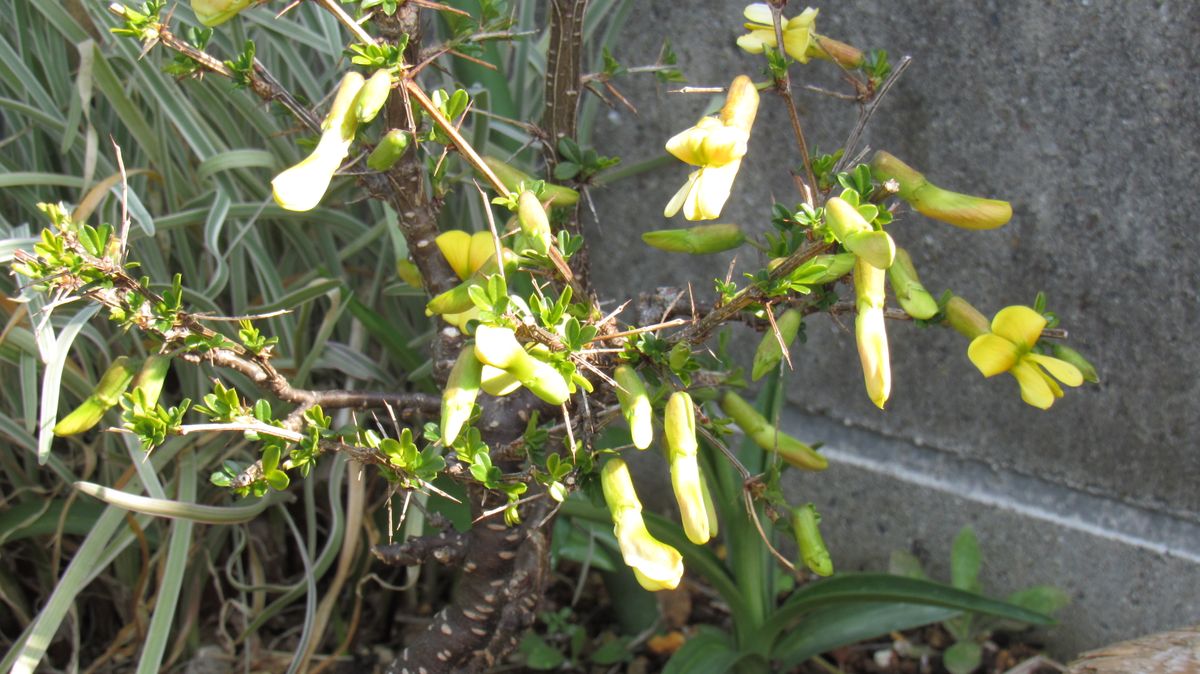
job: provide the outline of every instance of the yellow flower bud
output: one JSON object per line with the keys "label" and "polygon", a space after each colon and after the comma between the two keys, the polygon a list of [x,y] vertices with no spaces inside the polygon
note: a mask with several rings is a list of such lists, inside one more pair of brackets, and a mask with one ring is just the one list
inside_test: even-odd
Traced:
{"label": "yellow flower bud", "polygon": [[136,364],[124,355],[116,358],[100,379],[90,395],[78,407],[65,417],[59,420],[53,429],[54,434],[61,437],[80,434],[96,426],[100,421],[105,413],[119,402],[122,394],[128,389],[136,373]]}
{"label": "yellow flower bud", "polygon": [[390,69],[379,69],[367,80],[358,93],[354,108],[354,114],[358,123],[363,124],[370,122],[380,113],[391,92],[392,82]]}
{"label": "yellow flower bud", "polygon": [[883,310],[885,301],[884,288],[885,271],[865,262],[860,258],[855,267],[854,276],[857,314],[855,323],[857,344],[863,371],[866,389],[872,402],[882,409],[890,394],[891,380],[889,351]]}
{"label": "yellow flower bud", "polygon": [[625,461],[613,457],[601,468],[601,483],[604,496],[614,522],[614,530],[624,562],[633,570],[640,585],[649,592],[676,588],[684,572],[682,557],[676,549],[655,539],[647,530],[641,513],[642,507],[635,490]]}
{"label": "yellow flower bud", "polygon": [[329,114],[322,124],[323,131],[317,146],[309,156],[297,164],[277,175],[272,181],[273,195],[277,203],[284,209],[295,211],[307,211],[317,206],[327,190],[332,177],[348,154],[357,126],[357,121],[351,113],[352,104],[364,83],[363,77],[355,72],[349,72],[343,78]]}
{"label": "yellow flower bud", "polygon": [[482,364],[476,359],[473,347],[468,345],[463,347],[451,370],[442,396],[440,428],[443,443],[447,446],[453,445],[465,423],[469,420],[480,386]]}
{"label": "yellow flower bud", "polygon": [[613,377],[617,384],[616,394],[624,417],[629,425],[633,444],[639,451],[649,447],[653,440],[653,410],[644,383],[633,367],[624,363],[614,370]]}
{"label": "yellow flower bud", "polygon": [[710,525],[711,519],[704,496],[703,476],[698,465],[698,443],[696,434],[694,408],[690,395],[685,392],[676,392],[669,398],[664,414],[664,425],[672,485],[680,511],[684,530],[690,541],[698,545],[706,543],[711,538]]}
{"label": "yellow flower bud", "polygon": [[874,230],[854,206],[839,197],[831,197],[825,204],[826,222],[834,236],[850,251],[872,265],[881,269],[886,269],[891,266],[895,255],[895,244],[888,233]]}
{"label": "yellow flower bud", "polygon": [[548,217],[541,203],[533,192],[526,190],[521,192],[518,201],[518,220],[522,231],[536,251],[545,255],[553,244],[553,235]]}
{"label": "yellow flower bud", "polygon": [[554,405],[560,405],[568,399],[570,394],[567,382],[561,373],[550,364],[538,359],[524,350],[517,341],[512,329],[482,325],[476,331],[475,354],[480,362],[506,371],[517,379],[520,383],[545,402]]}

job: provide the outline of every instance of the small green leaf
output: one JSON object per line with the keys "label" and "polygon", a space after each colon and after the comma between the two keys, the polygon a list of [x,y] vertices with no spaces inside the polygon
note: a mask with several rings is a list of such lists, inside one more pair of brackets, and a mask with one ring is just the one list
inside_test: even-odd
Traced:
{"label": "small green leaf", "polygon": [[981,588],[979,580],[979,574],[981,567],[981,555],[976,536],[972,528],[968,525],[962,528],[953,543],[951,558],[951,580],[954,587],[970,592],[979,592]]}
{"label": "small green leaf", "polygon": [[284,472],[279,470],[275,470],[266,473],[265,478],[268,484],[274,489],[278,491],[282,491],[287,489],[290,483],[289,476]]}
{"label": "small green leaf", "polygon": [[967,641],[961,641],[954,644],[943,653],[943,665],[953,674],[970,674],[978,668],[982,661],[982,652],[979,644]]}
{"label": "small green leaf", "polygon": [[525,656],[525,665],[531,669],[543,671],[555,669],[565,662],[565,657],[561,652],[549,645],[546,641],[536,634],[528,633],[521,642],[520,650]]}

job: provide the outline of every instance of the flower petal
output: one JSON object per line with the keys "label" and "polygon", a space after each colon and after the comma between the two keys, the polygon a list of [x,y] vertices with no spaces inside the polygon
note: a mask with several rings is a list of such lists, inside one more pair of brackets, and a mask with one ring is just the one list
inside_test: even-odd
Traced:
{"label": "flower petal", "polygon": [[1018,362],[1018,352],[1015,346],[1010,342],[993,334],[989,333],[976,337],[971,343],[968,349],[968,356],[971,361],[985,377],[991,377],[997,374],[1011,370]]}
{"label": "flower petal", "polygon": [[1053,377],[1067,386],[1076,387],[1083,383],[1083,374],[1076,366],[1061,359],[1037,353],[1029,353],[1026,357],[1041,366]]}
{"label": "flower petal", "polygon": [[692,192],[696,182],[700,175],[702,170],[697,170],[688,175],[688,179],[672,198],[664,210],[664,217],[670,218],[679,212]]}
{"label": "flower petal", "polygon": [[1027,349],[1036,344],[1047,321],[1043,316],[1031,308],[1026,306],[1017,305],[1007,307],[998,312],[993,319],[991,326],[993,333]]}
{"label": "flower petal", "polygon": [[811,35],[807,27],[795,28],[790,27],[784,31],[784,42],[785,52],[800,63],[807,63],[809,59],[807,53],[809,48]]}
{"label": "flower petal", "polygon": [[685,203],[685,217],[689,220],[707,220],[719,218],[722,210],[730,194],[733,183],[742,160],[736,160],[723,166],[705,168],[701,170],[689,202],[693,207],[690,212]]}
{"label": "flower petal", "polygon": [[773,25],[773,19],[770,7],[767,3],[755,3],[746,7],[744,11],[745,18],[750,21],[758,24]]}
{"label": "flower petal", "polygon": [[699,166],[704,164],[704,159],[702,149],[705,140],[710,133],[698,126],[694,126],[671,137],[665,145],[666,150],[675,157],[689,164]]}
{"label": "flower petal", "polygon": [[657,540],[648,532],[640,511],[636,510],[626,510],[620,514],[615,525],[615,533],[624,562],[633,569],[641,585],[648,590],[674,589],[682,578],[684,567],[680,553],[673,547]]}
{"label": "flower petal", "polygon": [[865,311],[860,311],[856,318],[856,339],[863,371],[865,386],[869,397],[881,410],[890,395],[891,377],[889,350],[883,312],[881,308],[872,308]]}
{"label": "flower petal", "polygon": [[773,30],[759,29],[754,29],[751,33],[739,37],[737,41],[738,46],[750,53],[762,53],[766,48],[774,49],[777,43],[775,34]]}
{"label": "flower petal", "polygon": [[1044,374],[1034,366],[1020,361],[1010,370],[1020,386],[1022,400],[1028,404],[1043,409],[1049,409],[1055,400],[1055,396]]}

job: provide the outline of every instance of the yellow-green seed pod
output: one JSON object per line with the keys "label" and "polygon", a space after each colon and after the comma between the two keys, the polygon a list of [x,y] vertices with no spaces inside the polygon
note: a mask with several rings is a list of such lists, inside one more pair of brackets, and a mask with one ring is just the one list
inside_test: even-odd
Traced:
{"label": "yellow-green seed pod", "polygon": [[834,570],[832,561],[819,530],[820,516],[812,503],[792,509],[791,524],[803,562],[813,572],[820,576],[831,576]]}
{"label": "yellow-green seed pod", "polygon": [[482,325],[476,330],[475,355],[481,363],[507,371],[538,397],[549,404],[559,405],[567,401],[570,394],[567,383],[562,374],[550,364],[538,359],[524,350],[516,339],[512,329]]}
{"label": "yellow-green seed pod", "polygon": [[381,111],[391,92],[392,82],[391,71],[385,68],[377,70],[365,83],[359,91],[354,108],[354,114],[358,123],[363,124],[372,121]]}
{"label": "yellow-green seed pod", "polygon": [[631,365],[623,364],[614,369],[613,377],[617,384],[616,394],[624,417],[629,426],[634,446],[640,450],[648,449],[653,440],[653,409],[643,381]]}
{"label": "yellow-green seed pod", "polygon": [[459,435],[462,428],[469,419],[481,384],[481,375],[482,365],[476,358],[471,344],[463,347],[450,372],[442,398],[440,428],[443,443],[447,446],[452,445]]}
{"label": "yellow-green seed pod", "polygon": [[535,194],[525,189],[518,197],[518,219],[521,230],[529,240],[533,248],[538,252],[545,255],[553,244],[553,235],[548,217],[545,210]]}
{"label": "yellow-green seed pod", "polygon": [[159,398],[169,370],[172,358],[161,354],[155,354],[148,357],[131,384],[132,389],[142,391],[147,405],[152,407],[156,405]]}
{"label": "yellow-green seed pod", "polygon": [[756,381],[774,369],[782,359],[783,353],[783,348],[780,343],[781,337],[784,345],[790,345],[795,338],[803,321],[803,315],[799,310],[789,309],[776,319],[775,323],[778,330],[778,336],[774,330],[768,329],[765,333],[757,349],[753,360],[752,371],[752,380]]}
{"label": "yellow-green seed pod", "polygon": [[990,332],[990,322],[986,317],[961,297],[953,296],[946,302],[945,311],[947,321],[956,331],[969,339],[973,339],[983,334]]}
{"label": "yellow-green seed pod", "polygon": [[[483,157],[485,163],[493,172],[510,193],[517,191],[522,183],[531,184],[535,181],[534,177],[515,168],[494,157]],[[573,189],[562,186],[545,183],[543,198],[550,203],[551,207],[568,207],[573,206],[579,201],[579,193]]]}
{"label": "yellow-green seed pod", "polygon": [[872,172],[878,180],[896,180],[900,187],[898,196],[923,215],[963,228],[977,230],[994,229],[1007,223],[1012,217],[1011,204],[1005,201],[963,194],[944,189],[928,181],[922,174],[886,152],[877,152],[871,163]]}
{"label": "yellow-green seed pod", "polygon": [[119,402],[122,395],[130,386],[137,371],[137,363],[125,356],[120,356],[114,360],[112,364],[104,373],[90,395],[78,407],[65,417],[58,421],[53,430],[54,434],[59,437],[76,435],[91,429],[99,423],[105,413]]}
{"label": "yellow-green seed pod", "polygon": [[894,263],[888,270],[888,279],[899,303],[906,313],[913,318],[925,320],[930,318],[936,314],[938,310],[937,302],[922,285],[908,253],[903,248],[897,248]]}
{"label": "yellow-green seed pod", "polygon": [[827,469],[828,460],[806,444],[780,431],[773,426],[749,403],[732,391],[727,391],[719,402],[723,412],[733,419],[734,423],[760,448],[778,453],[783,460],[794,467],[817,471]]}
{"label": "yellow-green seed pod", "polygon": [[368,157],[366,162],[368,167],[377,171],[388,171],[403,156],[411,142],[411,133],[400,129],[393,129],[384,135]]}
{"label": "yellow-green seed pod", "polygon": [[227,21],[251,5],[253,0],[191,0],[191,6],[199,22],[206,27],[214,27]]}
{"label": "yellow-green seed pod", "polygon": [[711,224],[694,226],[690,228],[657,230],[643,233],[642,238],[645,243],[660,250],[698,255],[718,253],[739,247],[745,242],[745,235],[737,224]]}

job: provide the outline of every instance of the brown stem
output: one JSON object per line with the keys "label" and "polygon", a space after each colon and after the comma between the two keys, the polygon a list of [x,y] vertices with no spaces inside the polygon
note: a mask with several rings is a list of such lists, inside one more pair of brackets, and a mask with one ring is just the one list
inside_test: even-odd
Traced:
{"label": "brown stem", "polygon": [[442,532],[435,536],[422,536],[411,538],[401,543],[377,545],[372,548],[372,552],[382,563],[394,566],[410,566],[417,565],[429,560],[435,561],[445,566],[456,566],[465,554],[466,536],[450,530]]}
{"label": "brown stem", "polygon": [[[799,150],[804,168],[807,182],[802,190],[802,196],[810,206],[814,206],[817,193],[817,182],[811,164],[811,160],[796,106],[791,93],[790,76],[785,66],[780,76],[776,80],[776,87],[777,91],[785,103]],[[771,8],[776,36],[778,53],[781,59],[786,59],[782,27],[782,4],[771,3]]]}

